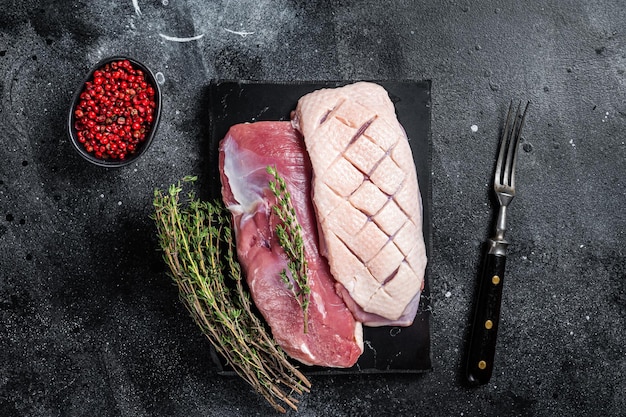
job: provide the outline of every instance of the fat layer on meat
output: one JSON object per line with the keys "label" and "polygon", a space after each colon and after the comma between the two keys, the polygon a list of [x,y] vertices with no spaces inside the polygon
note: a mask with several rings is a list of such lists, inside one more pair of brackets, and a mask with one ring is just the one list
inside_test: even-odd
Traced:
{"label": "fat layer on meat", "polygon": [[343,286],[339,290],[357,319],[370,326],[387,325],[410,325],[413,321],[423,286],[425,269],[427,261],[422,229],[422,204],[412,152],[405,132],[397,119],[394,106],[384,88],[374,83],[361,82],[338,88],[318,90],[301,98],[292,116],[292,124],[303,134],[313,170],[313,198],[320,235],[320,249],[329,262],[332,275]]}

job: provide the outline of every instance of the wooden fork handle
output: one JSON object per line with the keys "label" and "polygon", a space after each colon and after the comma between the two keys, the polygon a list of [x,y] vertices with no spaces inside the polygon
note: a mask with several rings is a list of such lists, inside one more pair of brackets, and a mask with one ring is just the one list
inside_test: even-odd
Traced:
{"label": "wooden fork handle", "polygon": [[506,255],[497,255],[488,253],[485,258],[483,270],[480,277],[478,298],[476,302],[467,358],[467,377],[470,383],[477,384],[485,384],[490,380],[493,369],[499,320],[506,259]]}

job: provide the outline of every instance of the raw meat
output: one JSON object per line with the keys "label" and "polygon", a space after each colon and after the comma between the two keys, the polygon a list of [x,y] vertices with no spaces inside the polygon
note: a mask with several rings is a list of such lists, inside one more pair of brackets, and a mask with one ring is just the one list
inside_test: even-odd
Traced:
{"label": "raw meat", "polygon": [[[288,122],[259,122],[232,126],[220,145],[220,167],[223,200],[233,216],[238,257],[244,271],[255,304],[267,321],[278,344],[292,357],[305,364],[333,367],[351,367],[363,351],[362,328],[335,290],[335,282],[330,273],[327,261],[319,255],[317,232],[310,194],[311,186],[311,169],[301,136]],[[265,170],[271,164],[286,181],[299,222],[302,227],[309,272],[308,278],[311,291],[308,315],[308,333],[303,332],[303,311],[280,277],[280,272],[287,267],[286,256],[275,235],[276,218],[270,207],[277,201],[267,185],[272,178]]]}
{"label": "raw meat", "polygon": [[427,260],[422,230],[422,207],[415,166],[406,134],[396,117],[394,106],[385,89],[374,83],[360,82],[339,88],[318,90],[302,97],[292,115],[292,124],[303,134],[313,171],[313,199],[319,228],[321,253],[328,258],[332,275],[344,287],[338,290],[358,320],[369,326],[391,325],[408,326],[414,319],[424,281],[424,274]]}

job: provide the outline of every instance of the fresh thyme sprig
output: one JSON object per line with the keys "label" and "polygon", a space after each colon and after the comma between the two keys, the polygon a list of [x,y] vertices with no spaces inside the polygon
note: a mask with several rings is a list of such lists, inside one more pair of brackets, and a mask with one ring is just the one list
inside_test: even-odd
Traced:
{"label": "fresh thyme sprig", "polygon": [[308,333],[308,308],[310,300],[310,288],[308,284],[308,267],[304,252],[304,242],[302,236],[302,228],[297,219],[295,209],[291,201],[291,196],[287,189],[286,183],[274,166],[267,166],[266,171],[275,178],[269,182],[269,187],[278,202],[273,207],[273,211],[280,221],[276,226],[275,230],[280,244],[288,258],[287,266],[288,270],[281,270],[281,278],[292,293],[303,311],[304,333]]}
{"label": "fresh thyme sprig", "polygon": [[[236,259],[236,252],[230,217],[221,202],[202,202],[191,192],[184,203],[180,201],[182,182],[170,186],[167,193],[155,189],[153,205],[155,210],[154,218],[164,259],[179,290],[179,295],[194,320],[219,353],[226,359],[233,369],[270,403],[277,411],[286,412],[284,404],[295,410],[298,401],[291,394],[308,392],[311,385],[307,378],[290,363],[285,354],[269,334],[261,318],[253,312],[253,306],[243,281],[240,265]],[[183,182],[195,181],[196,177],[185,177]]]}

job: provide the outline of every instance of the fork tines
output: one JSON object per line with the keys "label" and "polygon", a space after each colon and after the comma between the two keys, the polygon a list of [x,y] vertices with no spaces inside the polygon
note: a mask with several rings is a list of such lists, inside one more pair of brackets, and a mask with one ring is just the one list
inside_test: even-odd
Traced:
{"label": "fork tines", "polygon": [[[505,125],[502,136],[496,168],[495,180],[496,184],[512,187],[514,187],[514,174],[517,156],[517,150],[528,107],[531,102],[527,101],[522,113],[522,101],[518,105],[514,116],[513,109],[513,102],[511,100]],[[504,165],[504,172],[501,171]]]}

